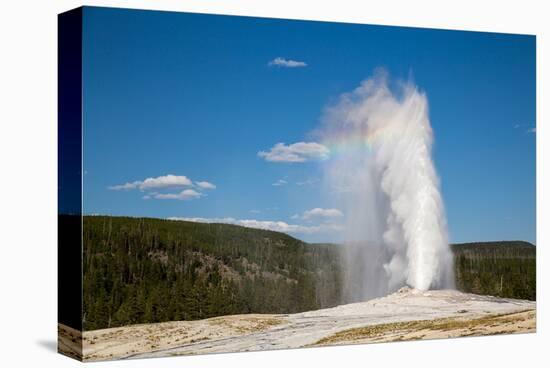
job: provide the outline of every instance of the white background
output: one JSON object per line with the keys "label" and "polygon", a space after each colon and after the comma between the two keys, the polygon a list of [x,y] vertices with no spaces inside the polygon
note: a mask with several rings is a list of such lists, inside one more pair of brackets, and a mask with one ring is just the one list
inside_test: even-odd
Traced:
{"label": "white background", "polygon": [[[0,280],[0,367],[75,366],[79,363],[55,353],[56,337],[56,256],[56,172],[57,54],[56,48],[57,26],[56,14],[84,4],[77,1],[29,1],[3,0],[0,4]],[[365,366],[486,367],[531,367],[548,366],[550,339],[548,308],[548,289],[543,280],[549,280],[547,251],[549,236],[548,194],[543,191],[548,186],[548,132],[545,125],[549,115],[549,14],[544,5],[547,1],[428,1],[420,0],[400,1],[378,0],[373,2],[340,0],[327,2],[299,0],[199,1],[87,1],[84,5],[97,5],[275,17],[364,23],[537,34],[537,169],[538,333],[526,335],[464,338],[452,340],[426,341],[270,352],[228,354],[98,363],[103,366],[151,367],[219,367],[340,367],[344,365]]]}

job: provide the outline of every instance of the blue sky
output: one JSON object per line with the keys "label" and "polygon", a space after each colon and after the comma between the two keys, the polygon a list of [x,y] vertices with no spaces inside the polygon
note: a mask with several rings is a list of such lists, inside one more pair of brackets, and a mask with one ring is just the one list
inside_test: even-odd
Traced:
{"label": "blue sky", "polygon": [[[452,242],[513,239],[535,242],[535,37],[529,36],[298,21],[85,7],[83,41],[84,117],[84,213],[91,214],[217,219],[224,218],[280,228],[286,226],[293,236],[310,241],[336,240],[337,235],[315,230],[332,218],[346,216],[328,202],[320,184],[323,151],[314,146],[289,146],[301,142],[310,143],[326,107],[371,76],[375,68],[385,68],[394,80],[411,78],[428,97],[431,123],[435,134],[434,158],[441,182]],[[303,162],[272,162],[282,156]],[[279,142],[286,143],[280,152],[269,151]]]}

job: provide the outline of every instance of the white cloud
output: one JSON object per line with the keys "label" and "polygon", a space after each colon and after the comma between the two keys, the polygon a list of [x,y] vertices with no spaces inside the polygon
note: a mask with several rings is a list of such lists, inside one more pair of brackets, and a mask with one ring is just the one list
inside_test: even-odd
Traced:
{"label": "white cloud", "polygon": [[119,185],[109,186],[108,189],[113,190],[128,190],[135,189],[139,188],[139,187],[142,182],[140,181],[134,181],[136,182],[127,183]]}
{"label": "white cloud", "polygon": [[138,189],[142,191],[158,189],[172,188],[177,187],[191,186],[193,185],[191,180],[185,176],[179,176],[168,174],[168,175],[156,177],[157,178],[148,178],[142,181],[136,181],[123,184],[119,185],[110,186],[109,189],[114,190],[125,190]]}
{"label": "white cloud", "polygon": [[[187,176],[169,174],[153,178],[148,178],[142,181],[129,182],[124,184],[111,186],[107,189],[114,190],[130,190],[137,189],[143,192],[147,192],[142,198],[146,200],[154,198],[155,199],[164,199],[189,200],[199,198],[206,195],[200,191],[209,189],[211,190],[216,189],[216,185],[206,181],[202,181],[193,183]],[[184,188],[185,187],[194,187],[198,190],[188,188],[176,193],[166,193],[166,189]],[[164,192],[158,192],[157,190],[164,190]]]}
{"label": "white cloud", "polygon": [[213,184],[209,182],[205,181],[202,181],[194,183],[199,187],[203,189],[216,189],[216,185]]}
{"label": "white cloud", "polygon": [[291,224],[281,221],[264,221],[252,219],[236,219],[231,217],[221,218],[211,218],[189,217],[169,217],[168,220],[187,221],[205,223],[221,223],[237,225],[252,228],[282,232],[287,233],[311,234],[316,233],[340,231],[341,227],[338,225],[326,224],[315,226],[306,226]]}
{"label": "white cloud", "polygon": [[315,208],[313,209],[304,211],[302,215],[295,214],[292,218],[297,219],[302,219],[307,221],[315,219],[329,219],[341,217],[344,215],[340,210],[332,208],[332,209]]}
{"label": "white cloud", "polygon": [[272,186],[282,186],[287,184],[288,182],[282,179],[277,180],[276,182],[272,183]]}
{"label": "white cloud", "polygon": [[311,185],[316,183],[319,182],[319,179],[306,179],[308,180],[297,182],[296,181],[296,185],[301,186],[307,185]]}
{"label": "white cloud", "polygon": [[307,65],[308,64],[302,61],[297,61],[280,57],[277,57],[269,62],[268,65],[271,66],[285,67],[287,68],[306,67]]}
{"label": "white cloud", "polygon": [[529,127],[530,124],[515,124],[514,127],[514,129],[522,128],[522,131],[524,128],[528,128],[525,131],[526,134],[536,134],[536,127]]}
{"label": "white cloud", "polygon": [[293,144],[287,145],[284,143],[278,143],[269,150],[271,151],[262,151],[258,152],[258,156],[265,159],[266,161],[275,162],[288,162],[293,163],[304,162],[314,160],[322,160],[328,158],[330,152],[328,148],[321,144],[314,142],[298,142]]}
{"label": "white cloud", "polygon": [[186,189],[178,193],[159,193],[153,194],[153,198],[158,199],[167,199],[186,200],[190,200],[199,198],[205,195],[196,191],[192,189]]}
{"label": "white cloud", "polygon": [[185,176],[168,175],[162,176],[154,178],[148,178],[143,181],[140,186],[140,190],[144,190],[159,189],[175,187],[190,186],[192,185],[192,181]]}

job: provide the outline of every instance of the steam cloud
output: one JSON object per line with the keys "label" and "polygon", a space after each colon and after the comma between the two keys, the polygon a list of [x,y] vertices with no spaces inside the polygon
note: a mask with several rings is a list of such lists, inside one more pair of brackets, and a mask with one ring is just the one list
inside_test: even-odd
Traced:
{"label": "steam cloud", "polygon": [[342,95],[337,103],[326,110],[321,131],[323,143],[338,153],[329,161],[325,162],[325,183],[335,195],[335,199],[346,214],[347,221],[345,229],[346,238],[345,267],[347,271],[344,288],[345,302],[369,299],[390,293],[407,284],[417,289],[454,288],[453,259],[449,246],[445,210],[439,188],[439,180],[431,157],[433,134],[428,115],[428,103],[426,95],[418,90],[411,82],[400,83],[393,93],[388,84],[388,75],[379,70],[372,78],[364,81],[352,92]]}

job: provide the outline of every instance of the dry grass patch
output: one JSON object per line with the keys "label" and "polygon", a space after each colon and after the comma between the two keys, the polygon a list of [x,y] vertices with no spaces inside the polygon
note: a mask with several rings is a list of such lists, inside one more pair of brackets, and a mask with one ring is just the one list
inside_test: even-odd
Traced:
{"label": "dry grass patch", "polygon": [[243,334],[267,330],[275,326],[285,323],[283,319],[277,317],[267,316],[258,316],[242,317],[238,318],[218,317],[209,320],[210,325],[226,328],[239,334]]}
{"label": "dry grass patch", "polygon": [[462,317],[452,317],[439,319],[389,323],[350,329],[338,332],[330,336],[321,339],[312,345],[314,346],[371,341],[403,341],[449,336],[465,336],[522,332],[532,330],[529,326],[520,328],[519,324],[532,321],[534,324],[535,311],[493,315],[472,319],[466,319]]}

